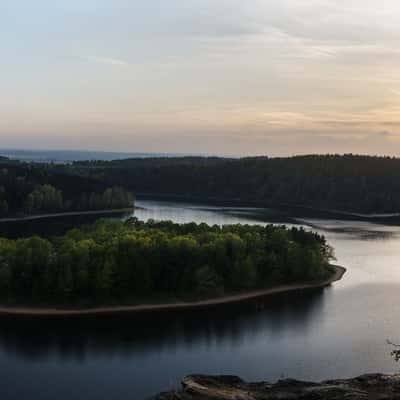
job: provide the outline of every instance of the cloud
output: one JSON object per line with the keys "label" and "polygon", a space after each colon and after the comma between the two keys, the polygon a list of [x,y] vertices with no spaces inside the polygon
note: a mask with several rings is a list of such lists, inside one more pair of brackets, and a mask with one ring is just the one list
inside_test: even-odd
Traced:
{"label": "cloud", "polygon": [[56,130],[65,135],[67,145],[72,135],[79,142],[85,135],[88,139],[103,135],[103,147],[112,146],[119,136],[121,148],[138,143],[149,149],[170,141],[172,147],[182,138],[187,142],[179,151],[191,150],[198,146],[232,151],[262,151],[280,154],[306,150],[356,149],[358,145],[367,151],[395,152],[398,143],[400,155],[400,52],[398,45],[400,38],[400,2],[396,0],[350,0],[250,0],[148,0],[144,2],[125,0],[50,1],[38,0],[34,7],[21,0],[14,0],[0,16],[4,40],[0,108],[0,135],[2,139],[6,132],[48,132],[49,141]]}
{"label": "cloud", "polygon": [[99,64],[114,66],[128,66],[129,64],[127,61],[120,59],[113,58],[107,57],[89,56],[85,58],[91,62],[93,62]]}

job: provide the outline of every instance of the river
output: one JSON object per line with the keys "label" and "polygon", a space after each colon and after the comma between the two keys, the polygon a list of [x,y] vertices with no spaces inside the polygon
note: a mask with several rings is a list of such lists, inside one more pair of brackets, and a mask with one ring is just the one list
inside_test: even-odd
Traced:
{"label": "river", "polygon": [[[350,376],[371,372],[395,372],[399,367],[390,356],[391,347],[386,341],[400,342],[400,322],[397,318],[400,310],[400,227],[380,225],[351,221],[301,220],[301,224],[325,235],[334,248],[338,264],[345,266],[348,270],[343,280],[329,288],[274,296],[260,302],[211,310],[174,314],[102,319],[69,319],[53,321],[9,318],[0,320],[0,367],[1,375],[0,396],[2,400],[39,399],[78,400],[104,399],[111,400],[144,399],[157,392],[175,387],[184,375],[192,373],[219,374],[235,374],[249,380],[273,380],[284,377],[312,380]],[[232,209],[140,200],[134,215],[140,219],[170,219],[177,222],[204,222],[214,224],[245,223],[266,223],[269,217],[261,209]]]}

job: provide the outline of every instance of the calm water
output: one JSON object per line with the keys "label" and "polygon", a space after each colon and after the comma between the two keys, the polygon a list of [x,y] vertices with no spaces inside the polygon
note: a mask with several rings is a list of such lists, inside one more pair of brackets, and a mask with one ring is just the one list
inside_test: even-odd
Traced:
{"label": "calm water", "polygon": [[[10,319],[0,321],[0,396],[2,400],[31,398],[38,399],[114,399],[143,399],[155,393],[178,385],[180,378],[189,373],[222,373],[237,374],[249,380],[273,380],[285,376],[306,379],[319,379],[350,376],[370,372],[394,372],[399,368],[390,357],[391,347],[385,343],[387,339],[400,343],[400,228],[356,222],[308,220],[301,223],[326,235],[330,243],[335,247],[338,263],[349,268],[344,280],[327,289],[272,297],[264,301],[262,310],[253,303],[221,309],[174,315],[159,315],[101,320],[67,320],[59,321],[31,320],[17,321]],[[260,210],[233,210],[154,202],[139,202],[144,209],[136,211],[136,216],[142,219],[170,219],[178,222],[237,223],[264,223],[265,219]]]}

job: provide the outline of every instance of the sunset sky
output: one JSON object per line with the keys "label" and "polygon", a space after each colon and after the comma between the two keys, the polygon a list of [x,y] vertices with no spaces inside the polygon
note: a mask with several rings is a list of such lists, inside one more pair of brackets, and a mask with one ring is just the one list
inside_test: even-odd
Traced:
{"label": "sunset sky", "polygon": [[273,155],[344,152],[400,155],[400,2],[396,0],[98,0],[0,0],[0,147],[55,149],[82,149],[149,152],[179,152],[240,155],[264,154]]}

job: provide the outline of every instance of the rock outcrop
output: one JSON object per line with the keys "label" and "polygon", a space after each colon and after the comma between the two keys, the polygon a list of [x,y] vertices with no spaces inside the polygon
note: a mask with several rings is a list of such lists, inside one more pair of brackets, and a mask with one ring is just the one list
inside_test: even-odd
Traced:
{"label": "rock outcrop", "polygon": [[400,399],[400,375],[370,374],[351,379],[332,380],[319,383],[298,381],[290,379],[281,380],[273,384],[265,382],[255,383],[248,383],[235,376],[211,376],[195,375],[186,377],[183,381],[181,391],[162,393],[151,400],[318,400],[322,399],[333,400],[375,400]]}

